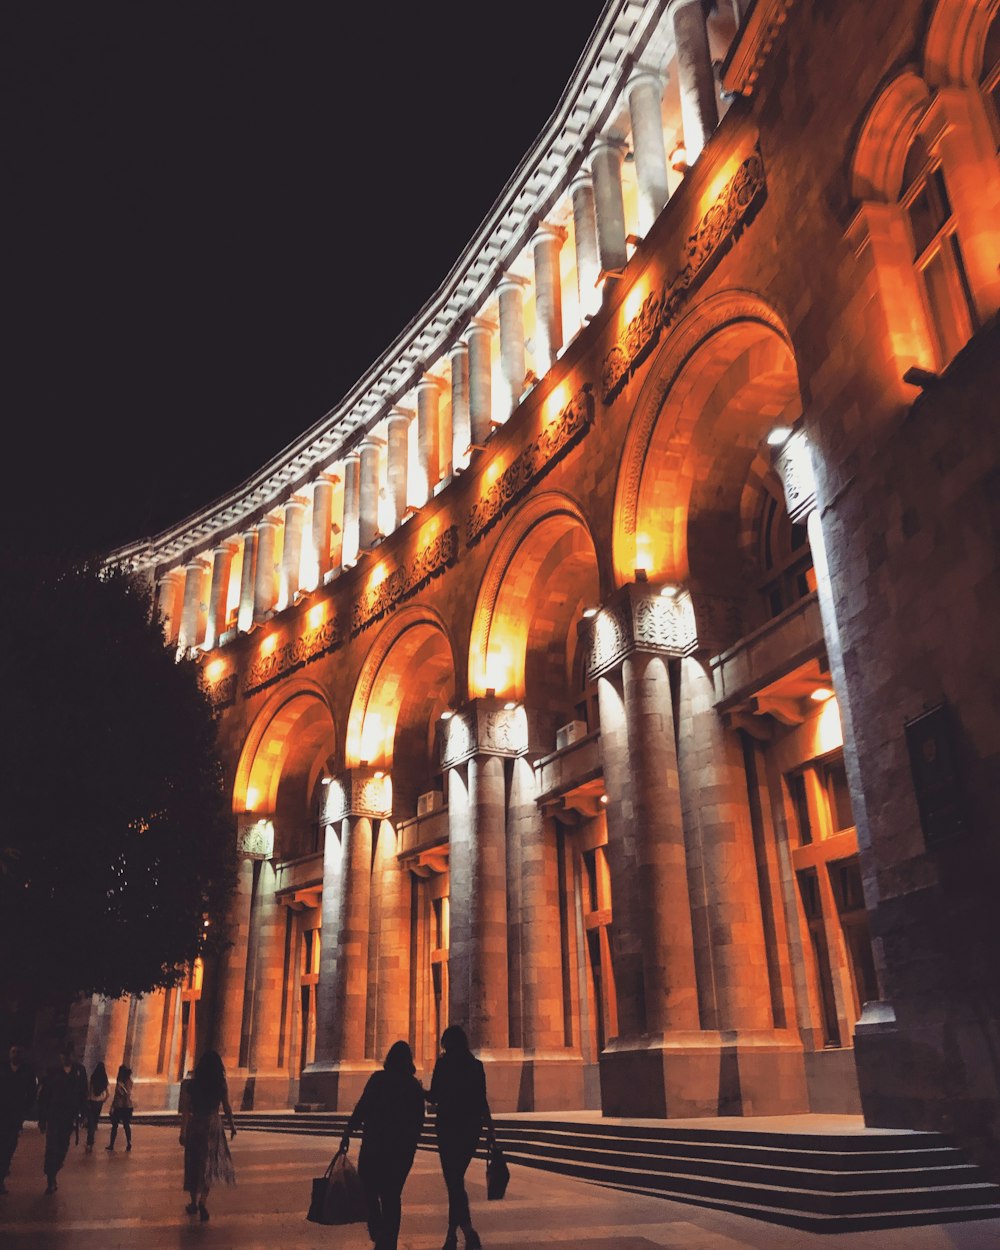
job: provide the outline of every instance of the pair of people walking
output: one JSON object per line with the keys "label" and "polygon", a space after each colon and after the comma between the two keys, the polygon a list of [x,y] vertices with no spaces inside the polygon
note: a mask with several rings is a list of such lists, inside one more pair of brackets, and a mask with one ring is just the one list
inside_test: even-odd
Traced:
{"label": "pair of people walking", "polygon": [[132,1094],[133,1088],[132,1069],[126,1065],[120,1066],[112,1092],[104,1062],[98,1062],[88,1081],[85,1109],[86,1125],[86,1151],[91,1154],[95,1144],[96,1132],[104,1105],[111,1098],[110,1118],[111,1128],[110,1142],[105,1150],[114,1151],[119,1126],[124,1129],[127,1152],[132,1150],[131,1122],[134,1108]]}
{"label": "pair of people walking", "polygon": [[340,1148],[346,1154],[352,1133],[364,1129],[358,1171],[368,1204],[368,1229],[377,1250],[397,1250],[401,1213],[401,1194],[412,1165],[423,1124],[425,1100],[437,1105],[436,1134],[442,1170],[448,1194],[448,1228],[443,1250],[457,1250],[458,1229],[464,1234],[466,1250],[479,1250],[481,1242],[472,1222],[464,1178],[485,1124],[492,1138],[492,1120],[486,1094],[485,1068],[472,1054],[465,1031],[456,1025],[445,1029],[441,1039],[443,1053],[436,1063],[429,1092],[417,1081],[411,1049],[405,1041],[395,1042],[386,1056],[382,1071],[372,1075],[350,1118]]}

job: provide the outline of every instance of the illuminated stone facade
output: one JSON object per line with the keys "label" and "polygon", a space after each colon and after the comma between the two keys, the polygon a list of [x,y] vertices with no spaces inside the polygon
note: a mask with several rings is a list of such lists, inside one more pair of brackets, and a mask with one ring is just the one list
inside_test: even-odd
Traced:
{"label": "illuminated stone facade", "polygon": [[198,658],[217,708],[243,859],[229,954],[178,992],[92,1009],[92,1053],[132,1057],[145,1106],[169,1102],[196,1047],[217,1045],[243,1106],[350,1105],[393,1039],[408,1037],[426,1074],[444,1023],[462,1022],[486,1064],[497,1110],[602,1107],[608,1114],[681,1116],[865,1110],[872,1122],[997,1131],[996,923],[980,911],[997,879],[996,672],[982,624],[998,617],[996,345],[1000,242],[996,0],[841,4],[834,10],[793,0],[701,4],[611,2],[551,122],[441,290],[346,399],[241,491],[117,557],[157,582],[167,640]]}

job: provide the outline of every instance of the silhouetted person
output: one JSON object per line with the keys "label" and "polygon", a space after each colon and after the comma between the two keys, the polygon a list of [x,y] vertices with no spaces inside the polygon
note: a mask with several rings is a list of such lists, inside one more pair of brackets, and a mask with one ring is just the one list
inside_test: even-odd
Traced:
{"label": "silhouetted person", "polygon": [[209,1219],[206,1200],[214,1181],[220,1180],[229,1185],[235,1184],[235,1172],[229,1148],[220,1120],[220,1107],[228,1122],[231,1138],[235,1138],[236,1133],[223,1062],[217,1051],[208,1051],[199,1060],[192,1078],[182,1086],[180,1107],[181,1121],[180,1141],[184,1148],[184,1186],[191,1199],[185,1210],[191,1215],[198,1213],[202,1222]]}
{"label": "silhouetted person", "polygon": [[80,1117],[84,1114],[87,1097],[87,1078],[83,1066],[75,1061],[72,1043],[67,1043],[60,1052],[60,1063],[49,1070],[43,1079],[39,1095],[39,1128],[46,1138],[43,1167],[47,1180],[46,1194],[54,1194],[57,1188],[57,1175],[63,1165],[69,1146],[70,1136]]}
{"label": "silhouetted person", "polygon": [[93,1150],[97,1126],[103,1106],[109,1096],[109,1082],[104,1063],[98,1061],[88,1082],[86,1109],[86,1151],[90,1154]]}
{"label": "silhouetted person", "polygon": [[493,1135],[492,1119],[487,1101],[485,1071],[482,1063],[471,1054],[467,1036],[461,1027],[453,1025],[445,1029],[441,1041],[443,1052],[435,1065],[428,1099],[437,1106],[436,1133],[441,1164],[449,1200],[448,1231],[442,1250],[457,1250],[457,1229],[462,1228],[467,1250],[480,1250],[480,1237],[472,1225],[464,1179],[466,1171],[476,1150],[484,1124],[488,1126],[489,1136]]}
{"label": "silhouetted person", "polygon": [[413,1161],[424,1120],[424,1090],[416,1078],[411,1049],[405,1041],[396,1041],[388,1051],[382,1070],[371,1076],[349,1120],[340,1146],[346,1153],[351,1135],[361,1126],[363,1133],[358,1170],[368,1206],[368,1229],[377,1250],[396,1250],[401,1219],[401,1194]]}
{"label": "silhouetted person", "polygon": [[114,1151],[119,1125],[123,1128],[126,1141],[126,1151],[132,1151],[132,1139],[131,1126],[134,1107],[133,1100],[133,1084],[132,1069],[124,1064],[119,1067],[110,1112],[111,1130],[110,1141],[105,1150]]}
{"label": "silhouetted person", "polygon": [[36,1091],[36,1082],[33,1069],[25,1062],[22,1049],[11,1045],[7,1059],[0,1063],[0,1194],[6,1193],[5,1178],[9,1175],[11,1162],[16,1149],[24,1120],[34,1102]]}

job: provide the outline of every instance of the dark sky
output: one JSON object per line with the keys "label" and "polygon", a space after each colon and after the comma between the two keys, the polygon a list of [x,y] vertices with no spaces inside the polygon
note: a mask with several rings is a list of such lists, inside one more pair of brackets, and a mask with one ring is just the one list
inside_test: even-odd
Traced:
{"label": "dark sky", "polygon": [[240,482],[332,406],[437,287],[554,107],[601,10],[602,0],[506,0],[501,4],[183,3],[19,2],[0,8],[0,80],[4,96],[4,408],[9,520],[47,536],[70,533],[79,545],[107,545],[155,532]]}

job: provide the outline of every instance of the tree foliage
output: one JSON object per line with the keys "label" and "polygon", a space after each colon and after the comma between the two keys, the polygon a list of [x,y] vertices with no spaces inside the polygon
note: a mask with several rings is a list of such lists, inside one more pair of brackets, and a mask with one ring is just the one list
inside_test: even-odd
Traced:
{"label": "tree foliage", "polygon": [[192,662],[175,663],[173,651],[165,647],[149,589],[140,582],[87,563],[55,562],[40,571],[37,560],[18,560],[7,554],[3,560],[6,607],[0,618],[5,730],[6,805],[0,819],[0,993],[10,1001],[55,1000],[77,993],[139,993],[174,982],[222,929],[235,872],[235,841],[224,792],[212,713]]}

